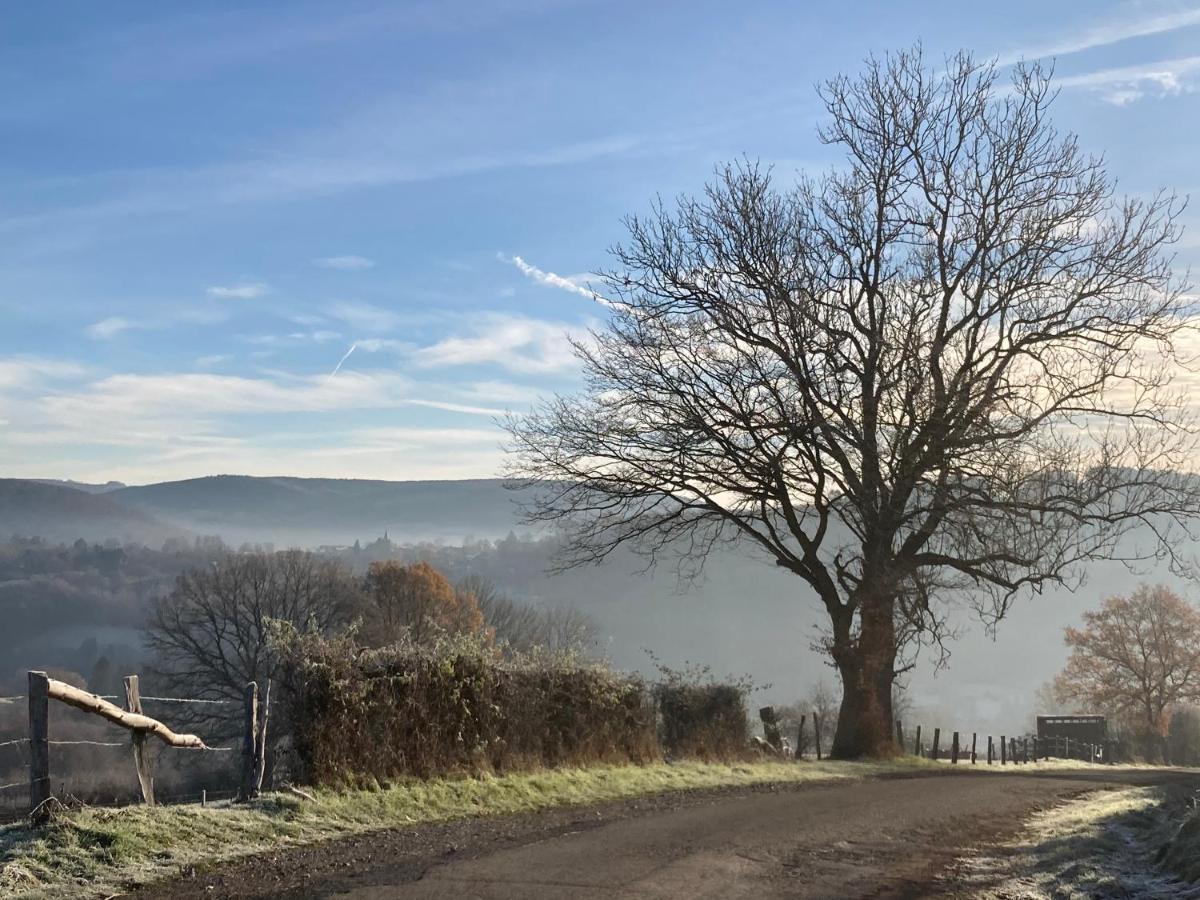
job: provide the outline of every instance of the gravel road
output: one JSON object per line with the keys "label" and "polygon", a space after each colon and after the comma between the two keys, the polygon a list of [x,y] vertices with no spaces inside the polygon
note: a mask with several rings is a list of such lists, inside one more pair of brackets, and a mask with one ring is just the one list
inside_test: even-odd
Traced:
{"label": "gravel road", "polygon": [[934,893],[934,878],[962,851],[1013,835],[1031,812],[1102,787],[1195,780],[1195,776],[1152,772],[1109,772],[1100,769],[1079,773],[927,775],[850,783],[685,793],[584,809],[555,810],[536,815],[473,820],[361,836],[259,858],[144,890],[134,896],[159,900],[222,897],[345,898],[352,900],[471,898],[486,900],[548,900],[552,898],[791,898],[922,897]]}

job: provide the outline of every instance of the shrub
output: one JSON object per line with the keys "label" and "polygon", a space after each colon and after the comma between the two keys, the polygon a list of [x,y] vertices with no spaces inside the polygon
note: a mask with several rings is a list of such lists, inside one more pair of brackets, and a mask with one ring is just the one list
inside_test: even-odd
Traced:
{"label": "shrub", "polygon": [[505,661],[480,635],[445,635],[432,644],[420,645],[408,640],[381,649],[364,650],[348,638],[332,639],[292,632],[279,642],[284,671],[280,709],[297,777],[316,783],[343,783],[488,771],[503,771],[604,762],[649,762],[658,755],[650,693],[642,681],[564,656],[521,656]]}

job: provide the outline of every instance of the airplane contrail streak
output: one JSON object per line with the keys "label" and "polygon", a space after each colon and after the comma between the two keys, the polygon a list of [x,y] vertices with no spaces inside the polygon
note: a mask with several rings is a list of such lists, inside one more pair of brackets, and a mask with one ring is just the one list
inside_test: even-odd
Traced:
{"label": "airplane contrail streak", "polygon": [[355,350],[357,346],[357,341],[350,346],[350,347],[337,364],[327,378],[323,385],[324,386],[328,385],[341,369],[343,365]]}

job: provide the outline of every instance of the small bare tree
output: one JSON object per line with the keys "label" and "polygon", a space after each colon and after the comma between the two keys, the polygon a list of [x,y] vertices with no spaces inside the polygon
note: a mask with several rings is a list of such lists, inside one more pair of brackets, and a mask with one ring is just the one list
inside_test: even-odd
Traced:
{"label": "small bare tree", "polygon": [[1198,481],[1188,474],[1196,437],[1173,385],[1178,337],[1196,311],[1170,267],[1180,205],[1171,194],[1119,199],[1102,163],[1052,127],[1050,76],[1037,67],[1016,66],[1008,88],[993,69],[963,54],[932,70],[916,50],[869,62],[861,78],[836,77],[820,91],[829,117],[820,138],[845,153],[842,167],[782,190],[755,164],[725,167],[704,196],[628,220],[629,239],[614,250],[618,266],[602,275],[609,312],[606,325],[577,347],[586,387],[511,421],[511,479],[536,497],[527,510],[531,522],[565,525],[571,535],[562,565],[596,562],[627,543],[655,559],[671,554],[685,577],[697,573],[714,545],[735,542],[755,549],[808,585],[828,615],[827,649],[840,674],[843,694],[833,752],[840,757],[894,752],[892,686],[916,646],[944,636],[952,599],[961,598],[994,625],[1018,595],[1074,579],[1092,559],[1142,560],[1161,554],[1184,566],[1174,547],[1200,512]]}
{"label": "small bare tree", "polygon": [[[258,681],[262,687],[279,673],[271,649],[271,621],[282,621],[301,629],[325,630],[349,622],[362,606],[357,583],[341,565],[298,550],[275,553],[229,553],[207,567],[193,569],[180,576],[172,593],[153,602],[146,631],[147,644],[156,657],[156,673],[167,691],[186,698],[241,702],[247,682]],[[240,717],[220,707],[185,706],[179,710],[179,718],[199,722],[219,731],[236,730]]]}
{"label": "small bare tree", "polygon": [[515,651],[530,651],[538,648],[554,652],[593,653],[596,649],[598,627],[593,619],[583,611],[562,605],[543,607],[515,600],[499,589],[491,580],[479,575],[472,575],[460,581],[456,587],[459,592],[472,595],[476,598],[484,620],[492,631],[497,644]]}

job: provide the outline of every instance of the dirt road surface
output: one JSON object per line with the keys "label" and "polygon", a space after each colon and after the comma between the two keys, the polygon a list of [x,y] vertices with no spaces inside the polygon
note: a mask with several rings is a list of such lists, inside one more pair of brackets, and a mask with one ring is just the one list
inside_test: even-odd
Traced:
{"label": "dirt road surface", "polygon": [[537,815],[474,820],[361,836],[259,858],[136,893],[141,898],[256,897],[434,900],[523,900],[635,898],[893,898],[944,895],[946,885],[936,886],[936,876],[963,851],[1014,835],[1029,814],[1085,792],[1122,785],[1194,780],[1196,776],[1146,772],[1122,773],[1099,770],[1076,773],[927,775],[849,783],[671,795],[593,808],[551,811]]}

